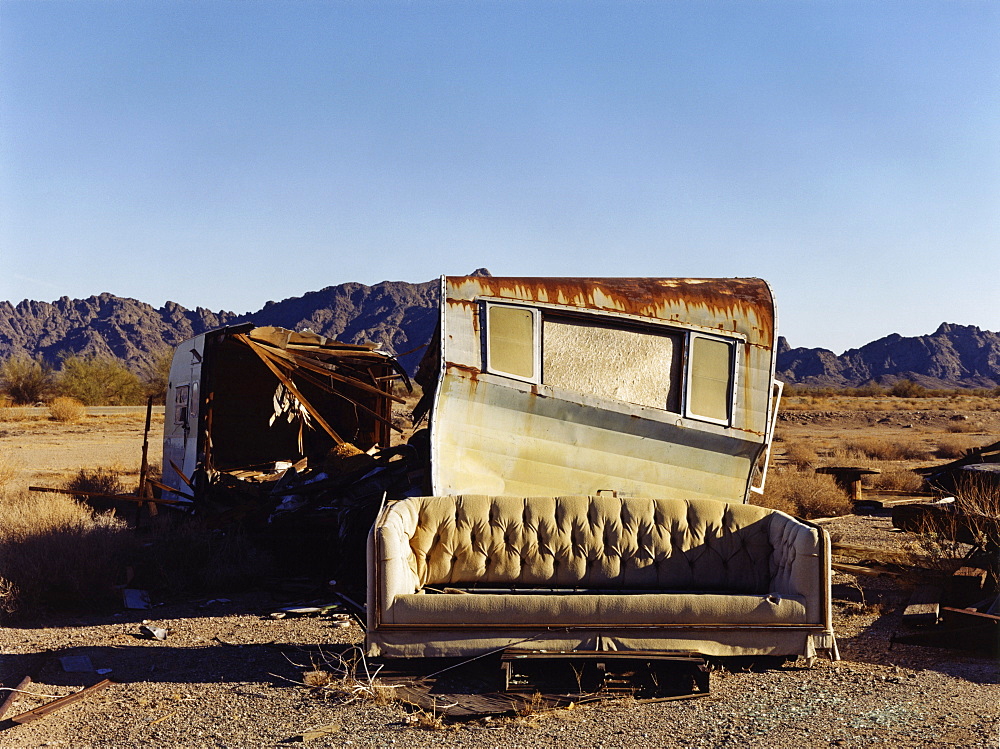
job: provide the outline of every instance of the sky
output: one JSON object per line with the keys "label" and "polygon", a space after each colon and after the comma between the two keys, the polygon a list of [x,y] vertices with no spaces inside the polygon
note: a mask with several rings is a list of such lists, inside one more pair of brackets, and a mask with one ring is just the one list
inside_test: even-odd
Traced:
{"label": "sky", "polygon": [[194,0],[0,0],[0,300],[83,298],[104,292],[146,301],[248,313],[274,301],[345,282],[420,281],[486,267],[496,276],[762,277],[774,288],[779,330],[793,345],[845,350],[892,333],[928,335],[943,321],[1000,331],[1000,2],[953,0],[571,2],[550,0],[358,2]]}

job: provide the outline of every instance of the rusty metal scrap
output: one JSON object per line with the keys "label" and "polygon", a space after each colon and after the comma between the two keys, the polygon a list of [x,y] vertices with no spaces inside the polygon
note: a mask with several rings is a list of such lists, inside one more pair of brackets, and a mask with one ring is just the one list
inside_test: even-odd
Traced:
{"label": "rusty metal scrap", "polygon": [[39,719],[64,708],[116,682],[109,679],[105,679],[73,694],[60,698],[36,708],[12,717],[11,722],[19,725]]}
{"label": "rusty metal scrap", "polygon": [[0,705],[0,720],[4,717],[16,699],[17,699],[18,693],[23,692],[32,681],[31,676],[25,676],[9,693]]}

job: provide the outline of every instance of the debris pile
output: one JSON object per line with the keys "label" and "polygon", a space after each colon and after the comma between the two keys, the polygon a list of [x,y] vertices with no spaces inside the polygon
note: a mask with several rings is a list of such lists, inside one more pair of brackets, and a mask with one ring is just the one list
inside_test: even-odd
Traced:
{"label": "debris pile", "polygon": [[285,573],[304,571],[360,583],[364,575],[356,560],[362,560],[366,534],[383,499],[403,496],[422,487],[427,459],[424,434],[411,438],[407,444],[392,445],[391,433],[402,431],[393,421],[392,404],[406,401],[394,392],[398,383],[411,390],[409,378],[395,358],[371,344],[346,344],[311,333],[248,325],[207,333],[199,355],[197,343],[192,349],[191,375],[182,368],[172,379],[167,419],[177,436],[166,440],[164,487],[211,527],[223,529],[238,524],[263,540]]}

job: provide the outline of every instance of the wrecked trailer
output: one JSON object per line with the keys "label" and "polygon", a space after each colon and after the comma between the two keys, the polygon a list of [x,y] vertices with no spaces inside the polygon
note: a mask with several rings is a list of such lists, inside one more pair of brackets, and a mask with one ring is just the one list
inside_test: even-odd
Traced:
{"label": "wrecked trailer", "polygon": [[406,477],[390,448],[393,404],[404,400],[393,392],[398,382],[409,388],[408,376],[395,359],[372,344],[345,344],[316,334],[249,324],[212,331],[190,339],[177,348],[171,365],[165,411],[163,454],[163,484],[173,490],[164,496],[186,502],[191,512],[219,528],[237,522],[253,530],[264,530],[276,551],[286,555],[303,546],[304,535],[325,536],[312,558],[317,572],[324,572],[322,558],[339,556],[326,539],[342,537],[353,524],[345,520],[359,505],[378,504],[386,488]]}
{"label": "wrecked trailer", "polygon": [[691,651],[710,656],[838,656],[832,627],[829,536],[818,526],[747,502],[752,492],[762,490],[781,386],[775,380],[775,308],[768,284],[760,279],[631,279],[505,278],[443,277],[438,332],[416,378],[425,390],[417,411],[430,410],[431,495],[388,503],[373,527],[368,550],[367,646],[369,654],[396,657],[475,656],[516,646],[547,651]]}

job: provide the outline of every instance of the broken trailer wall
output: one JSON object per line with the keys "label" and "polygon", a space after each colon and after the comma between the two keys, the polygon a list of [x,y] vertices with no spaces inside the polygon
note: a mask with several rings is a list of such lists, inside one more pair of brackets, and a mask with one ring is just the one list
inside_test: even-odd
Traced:
{"label": "broken trailer wall", "polygon": [[[245,325],[213,331],[184,342],[175,353],[168,387],[164,444],[164,482],[178,490],[190,492],[174,465],[190,480],[207,472],[274,470],[276,463],[293,463],[305,457],[320,459],[339,443],[349,442],[361,450],[390,444],[391,387],[400,372],[393,359],[366,346],[342,344],[308,332],[300,333],[278,328]],[[291,396],[289,384],[300,397]]]}
{"label": "broken trailer wall", "polygon": [[434,495],[482,494],[487,495],[553,496],[613,491],[623,496],[706,498],[745,502],[754,466],[769,443],[774,402],[775,314],[770,287],[760,279],[593,279],[446,277],[442,278],[441,363],[431,418],[432,476]]}

